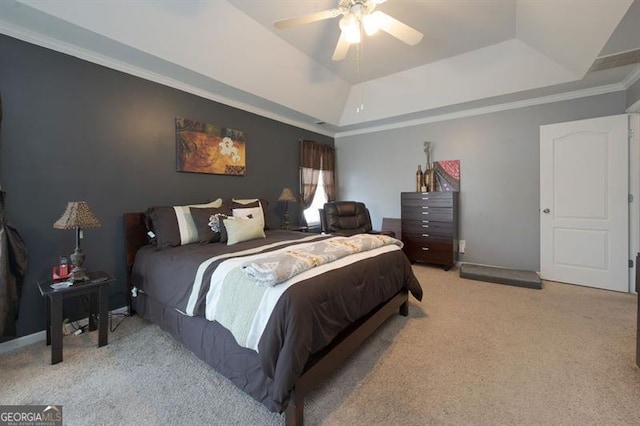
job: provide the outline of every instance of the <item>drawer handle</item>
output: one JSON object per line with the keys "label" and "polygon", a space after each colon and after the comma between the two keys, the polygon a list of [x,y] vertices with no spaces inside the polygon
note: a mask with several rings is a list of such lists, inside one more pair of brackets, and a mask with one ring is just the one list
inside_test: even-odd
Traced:
{"label": "drawer handle", "polygon": [[423,228],[429,228],[429,225],[422,225]]}
{"label": "drawer handle", "polygon": [[422,234],[423,237],[429,237],[429,234]]}
{"label": "drawer handle", "polygon": [[427,206],[423,206],[422,209],[427,209],[430,207]]}
{"label": "drawer handle", "polygon": [[427,215],[430,213],[428,212],[422,212],[423,215]]}
{"label": "drawer handle", "polygon": [[429,248],[427,247],[422,247],[422,250],[425,251],[429,251]]}
{"label": "drawer handle", "polygon": [[422,200],[429,200],[429,197],[423,197]]}

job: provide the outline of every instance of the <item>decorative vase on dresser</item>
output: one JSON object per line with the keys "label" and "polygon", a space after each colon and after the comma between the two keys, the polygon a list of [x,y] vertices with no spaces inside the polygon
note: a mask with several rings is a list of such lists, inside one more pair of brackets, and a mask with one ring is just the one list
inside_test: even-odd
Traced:
{"label": "decorative vase on dresser", "polygon": [[404,250],[409,260],[443,265],[444,269],[448,270],[456,263],[458,256],[458,192],[401,192],[401,202],[402,240],[404,244]]}

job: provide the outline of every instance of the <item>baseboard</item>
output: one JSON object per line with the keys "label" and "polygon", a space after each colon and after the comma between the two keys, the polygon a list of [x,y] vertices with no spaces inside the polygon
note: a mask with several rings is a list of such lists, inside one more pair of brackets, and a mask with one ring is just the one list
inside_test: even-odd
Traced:
{"label": "baseboard", "polygon": [[[20,337],[6,342],[0,343],[0,355],[38,342],[46,340],[46,332],[47,331],[43,330],[38,332],[25,336]],[[128,313],[128,308],[126,306],[109,311],[114,314],[124,314]],[[88,318],[85,318],[79,321],[85,320],[89,321]]]}

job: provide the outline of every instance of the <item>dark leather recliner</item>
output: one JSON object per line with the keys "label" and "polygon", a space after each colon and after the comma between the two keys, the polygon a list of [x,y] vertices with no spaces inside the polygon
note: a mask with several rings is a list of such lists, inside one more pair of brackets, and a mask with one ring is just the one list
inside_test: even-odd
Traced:
{"label": "dark leather recliner", "polygon": [[[362,233],[381,233],[373,230],[369,212],[364,203],[352,201],[335,201],[324,204],[324,209],[320,209],[320,215],[322,232],[347,236]],[[384,234],[388,235],[393,234],[385,231]]]}

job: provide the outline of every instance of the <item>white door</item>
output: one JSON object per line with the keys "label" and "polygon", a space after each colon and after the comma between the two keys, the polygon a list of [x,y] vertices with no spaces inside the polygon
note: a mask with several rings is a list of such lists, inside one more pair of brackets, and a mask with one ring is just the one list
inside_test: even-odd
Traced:
{"label": "white door", "polygon": [[628,224],[628,150],[629,120],[627,114],[607,117],[541,126],[540,131],[540,190],[541,274],[543,279],[627,292],[628,288],[628,249],[629,245]]}

